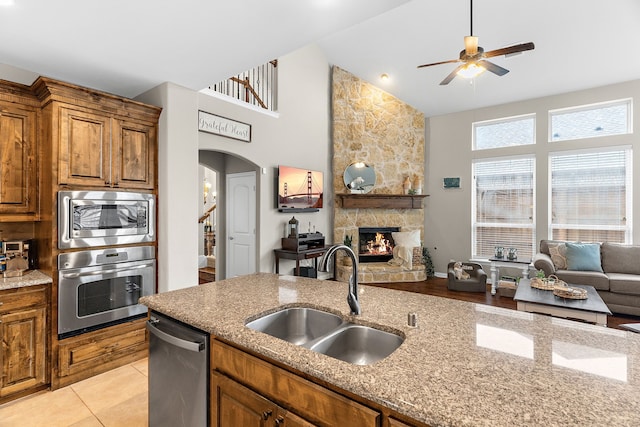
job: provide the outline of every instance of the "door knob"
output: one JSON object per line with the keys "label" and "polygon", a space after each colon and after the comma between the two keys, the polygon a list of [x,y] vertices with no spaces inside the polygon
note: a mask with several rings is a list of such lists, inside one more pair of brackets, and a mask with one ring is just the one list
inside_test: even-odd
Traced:
{"label": "door knob", "polygon": [[234,240],[234,237],[229,237],[229,240]]}

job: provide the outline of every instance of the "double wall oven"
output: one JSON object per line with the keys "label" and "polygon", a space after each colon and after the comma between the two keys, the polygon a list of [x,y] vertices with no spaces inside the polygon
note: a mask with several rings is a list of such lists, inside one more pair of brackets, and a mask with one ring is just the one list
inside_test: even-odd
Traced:
{"label": "double wall oven", "polygon": [[61,251],[58,256],[58,335],[60,339],[147,315],[147,308],[137,303],[140,297],[154,293],[156,277],[155,247],[147,244],[155,240],[155,198],[152,194],[115,191],[59,191],[58,196],[58,246]]}

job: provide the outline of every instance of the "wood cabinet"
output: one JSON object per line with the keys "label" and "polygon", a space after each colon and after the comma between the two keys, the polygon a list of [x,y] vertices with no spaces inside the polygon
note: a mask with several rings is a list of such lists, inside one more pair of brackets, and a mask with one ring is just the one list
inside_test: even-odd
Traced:
{"label": "wood cabinet", "polygon": [[155,189],[156,152],[156,133],[155,124],[123,120],[100,111],[85,111],[61,104],[59,110],[60,136],[58,185],[69,185],[128,188],[133,189]]}
{"label": "wood cabinet", "polygon": [[0,100],[0,221],[32,221],[38,219],[38,199],[37,152],[36,138],[37,132],[37,108],[30,106]]}
{"label": "wood cabinet", "polygon": [[155,191],[157,186],[157,127],[161,108],[109,94],[46,78],[41,76],[31,87],[42,104],[42,139],[50,148],[47,160],[58,166],[46,171],[45,181],[50,182],[54,193],[58,186],[73,187],[96,187]]}
{"label": "wood cabinet", "polygon": [[[224,400],[220,400],[220,392],[212,392],[211,412],[217,416],[211,420],[219,420],[223,417],[243,417],[239,419],[253,420],[254,424],[213,424],[214,426],[223,425],[275,425],[273,424],[256,424],[258,415],[268,408],[268,404],[275,404],[278,408],[271,410],[280,415],[279,408],[285,408],[291,415],[305,421],[305,425],[321,425],[363,427],[372,427],[379,426],[381,421],[381,413],[272,364],[219,341],[211,337],[212,390],[218,390],[219,386],[217,377],[221,374],[254,391],[256,399],[241,401],[231,399],[227,401],[227,395],[223,393]],[[292,425],[301,425],[291,421]]]}
{"label": "wood cabinet", "polygon": [[56,389],[145,357],[148,355],[148,339],[145,327],[146,318],[143,318],[58,341],[57,352],[57,374],[52,380],[52,388]]}
{"label": "wood cabinet", "polygon": [[234,426],[253,427],[281,426],[298,427],[313,427],[314,425],[294,414],[287,411],[273,402],[236,382],[220,374],[212,372],[212,399],[211,426],[216,427]]}
{"label": "wood cabinet", "polygon": [[48,288],[44,286],[33,286],[31,287],[0,291],[0,403],[16,398],[36,389],[45,387],[47,383],[47,364],[46,360],[47,350],[46,340],[47,332],[47,318]]}

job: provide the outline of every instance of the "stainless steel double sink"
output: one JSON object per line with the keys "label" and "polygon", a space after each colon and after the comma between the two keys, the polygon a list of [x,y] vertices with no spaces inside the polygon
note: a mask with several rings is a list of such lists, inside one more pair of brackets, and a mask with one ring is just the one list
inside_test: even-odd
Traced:
{"label": "stainless steel double sink", "polygon": [[369,365],[390,355],[403,343],[405,337],[371,327],[350,322],[335,314],[311,308],[301,307],[290,307],[261,317],[245,324],[249,328],[275,337],[322,354],[357,365]]}

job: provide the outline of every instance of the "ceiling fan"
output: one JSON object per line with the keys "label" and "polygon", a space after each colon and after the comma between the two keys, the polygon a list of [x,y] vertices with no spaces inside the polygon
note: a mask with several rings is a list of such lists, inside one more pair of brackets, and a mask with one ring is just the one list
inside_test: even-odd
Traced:
{"label": "ceiling fan", "polygon": [[486,70],[495,74],[501,76],[509,72],[507,69],[486,60],[488,58],[512,54],[534,49],[534,43],[530,42],[510,46],[486,52],[482,47],[478,46],[478,37],[473,36],[473,0],[470,0],[470,35],[464,37],[465,49],[460,52],[459,59],[450,60],[420,65],[417,67],[420,68],[443,64],[463,62],[459,66],[454,69],[439,85],[447,85],[458,75],[469,78],[474,77]]}

